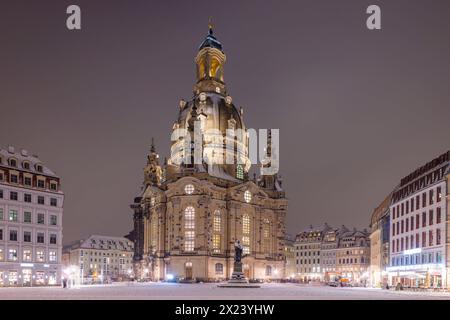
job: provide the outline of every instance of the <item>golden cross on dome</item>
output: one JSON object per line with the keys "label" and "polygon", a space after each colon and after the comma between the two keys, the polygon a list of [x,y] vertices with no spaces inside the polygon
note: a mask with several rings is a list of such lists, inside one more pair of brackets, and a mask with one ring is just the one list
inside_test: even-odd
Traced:
{"label": "golden cross on dome", "polygon": [[210,35],[211,33],[212,35],[213,30],[212,32],[213,28],[212,17],[211,15],[209,18],[208,26]]}

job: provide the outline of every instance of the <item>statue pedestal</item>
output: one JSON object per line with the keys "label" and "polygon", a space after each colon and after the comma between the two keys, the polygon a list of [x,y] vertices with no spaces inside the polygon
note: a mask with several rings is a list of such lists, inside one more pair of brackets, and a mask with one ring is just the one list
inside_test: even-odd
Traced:
{"label": "statue pedestal", "polygon": [[234,262],[234,266],[233,271],[231,278],[227,283],[218,285],[218,287],[225,288],[259,288],[261,287],[257,284],[250,284],[242,271],[242,262]]}

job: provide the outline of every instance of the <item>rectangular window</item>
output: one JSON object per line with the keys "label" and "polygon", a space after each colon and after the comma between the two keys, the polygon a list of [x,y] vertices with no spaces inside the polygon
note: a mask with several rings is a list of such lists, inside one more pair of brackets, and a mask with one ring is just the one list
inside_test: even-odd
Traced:
{"label": "rectangular window", "polygon": [[429,191],[429,205],[432,205],[433,203],[433,196],[434,196],[433,192],[434,190],[432,189],[430,190]]}
{"label": "rectangular window", "polygon": [[436,245],[440,245],[441,243],[441,231],[442,230],[438,229],[436,231]]}
{"label": "rectangular window", "polygon": [[18,199],[18,193],[13,191],[11,191],[10,194],[10,200],[12,200],[17,201]]}
{"label": "rectangular window", "polygon": [[250,237],[248,236],[243,236],[242,238],[243,250],[243,254],[250,254]]}
{"label": "rectangular window", "polygon": [[420,242],[419,233],[417,233],[416,236],[416,248],[419,248],[420,246]]}
{"label": "rectangular window", "polygon": [[3,199],[3,190],[0,190],[0,199]]}
{"label": "rectangular window", "polygon": [[406,214],[410,213],[409,212],[409,201],[406,201]]}
{"label": "rectangular window", "polygon": [[434,213],[433,215],[433,210],[430,210],[429,213],[429,224],[430,226],[433,225],[434,221],[433,220]]}
{"label": "rectangular window", "polygon": [[194,251],[195,236],[195,232],[193,231],[185,231],[185,245],[184,247],[185,251]]}
{"label": "rectangular window", "polygon": [[416,228],[417,230],[420,226],[420,221],[419,216],[420,218],[419,214],[416,214]]}
{"label": "rectangular window", "polygon": [[13,261],[17,261],[17,250],[15,249],[9,249],[8,254],[8,260]]}
{"label": "rectangular window", "polygon": [[31,232],[27,231],[24,231],[23,236],[23,241],[26,242],[31,242]]}
{"label": "rectangular window", "polygon": [[50,185],[50,189],[54,191],[58,190],[57,189],[57,184],[55,183],[51,183]]}
{"label": "rectangular window", "polygon": [[433,234],[432,230],[429,230],[429,238],[428,236],[429,240],[429,246],[433,246]]}
{"label": "rectangular window", "polygon": [[411,208],[411,212],[414,211],[414,198],[411,198],[410,203]]}
{"label": "rectangular window", "polygon": [[439,207],[437,208],[436,209],[436,223],[441,223],[441,208]]}
{"label": "rectangular window", "polygon": [[442,199],[441,187],[437,187],[437,200],[435,201],[440,202]]}
{"label": "rectangular window", "polygon": [[30,223],[32,222],[31,213],[32,212],[29,212],[25,211],[24,214],[24,223]]}
{"label": "rectangular window", "polygon": [[10,230],[10,235],[9,240],[12,241],[17,241],[17,230]]}
{"label": "rectangular window", "polygon": [[31,203],[32,199],[31,201],[31,194],[24,194],[24,202],[26,202]]}
{"label": "rectangular window", "polygon": [[410,221],[411,231],[414,230],[414,216],[411,216]]}
{"label": "rectangular window", "polygon": [[406,218],[405,223],[405,232],[408,232],[409,230],[409,220],[410,219]]}
{"label": "rectangular window", "polygon": [[38,180],[37,183],[38,188],[45,188],[45,181],[43,180]]}
{"label": "rectangular window", "polygon": [[404,214],[404,203],[401,203],[401,216],[405,215]]}
{"label": "rectangular window", "polygon": [[401,233],[404,233],[404,220],[402,220],[401,223]]}
{"label": "rectangular window", "polygon": [[422,247],[426,247],[426,232],[422,232]]}
{"label": "rectangular window", "polygon": [[44,233],[37,233],[37,243],[44,243]]}
{"label": "rectangular window", "polygon": [[23,261],[27,261],[28,262],[32,260],[31,255],[31,250],[29,249],[24,249],[23,252]]}
{"label": "rectangular window", "polygon": [[52,262],[56,262],[57,260],[56,251],[51,251],[53,250],[49,251],[49,261]]}
{"label": "rectangular window", "polygon": [[422,215],[422,227],[426,227],[426,212],[423,212]]}
{"label": "rectangular window", "polygon": [[17,210],[10,210],[9,213],[9,221],[13,222],[17,222],[18,220],[18,214]]}
{"label": "rectangular window", "polygon": [[0,208],[0,221],[2,221],[4,219],[3,208]]}
{"label": "rectangular window", "polygon": [[50,205],[56,207],[57,205],[57,199],[55,198],[51,198],[50,201]]}
{"label": "rectangular window", "polygon": [[424,193],[426,192],[422,193],[422,206],[423,208],[426,207],[426,193]]}
{"label": "rectangular window", "polygon": [[38,204],[44,205],[45,203],[45,201],[44,196],[38,196]]}
{"label": "rectangular window", "polygon": [[13,173],[10,177],[10,182],[13,183],[18,183],[18,176],[14,174]]}
{"label": "rectangular window", "polygon": [[39,262],[45,262],[45,255],[43,250],[37,250],[36,253],[36,260]]}
{"label": "rectangular window", "polygon": [[32,184],[32,179],[29,177],[25,177],[24,180],[24,184],[27,186],[31,186]]}
{"label": "rectangular window", "polygon": [[57,224],[57,215],[51,215],[50,218],[50,225],[56,226]]}
{"label": "rectangular window", "polygon": [[37,218],[37,223],[40,224],[45,224],[45,214],[43,213],[38,213]]}
{"label": "rectangular window", "polygon": [[0,229],[0,240],[3,240],[3,229]]}
{"label": "rectangular window", "polygon": [[56,244],[57,242],[57,238],[56,234],[51,234],[50,237],[50,244]]}

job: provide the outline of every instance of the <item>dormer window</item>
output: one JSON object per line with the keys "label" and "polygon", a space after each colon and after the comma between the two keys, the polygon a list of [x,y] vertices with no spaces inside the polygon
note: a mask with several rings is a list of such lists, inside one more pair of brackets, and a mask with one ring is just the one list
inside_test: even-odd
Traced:
{"label": "dormer window", "polygon": [[30,170],[30,163],[28,162],[23,162],[22,165],[24,169],[29,170]]}
{"label": "dormer window", "polygon": [[9,159],[9,165],[12,167],[17,167],[17,160],[15,159]]}
{"label": "dormer window", "polygon": [[38,165],[40,164],[36,165],[36,171],[41,172],[43,172],[43,168],[42,165]]}
{"label": "dormer window", "polygon": [[57,184],[55,183],[50,183],[50,189],[54,191],[58,190],[57,189]]}
{"label": "dormer window", "polygon": [[41,179],[38,179],[37,184],[38,188],[45,188],[45,181]]}

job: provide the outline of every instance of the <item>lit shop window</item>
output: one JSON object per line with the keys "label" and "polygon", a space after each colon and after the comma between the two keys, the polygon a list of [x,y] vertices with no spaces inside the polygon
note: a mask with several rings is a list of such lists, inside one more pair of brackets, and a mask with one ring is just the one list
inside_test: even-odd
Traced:
{"label": "lit shop window", "polygon": [[16,271],[9,271],[8,282],[9,280],[9,285],[17,285],[18,283],[18,272]]}
{"label": "lit shop window", "polygon": [[244,193],[244,198],[245,202],[250,203],[252,199],[252,195],[250,191],[248,190],[247,189]]}
{"label": "lit shop window", "polygon": [[35,281],[37,285],[44,285],[45,283],[45,273],[42,271],[36,271],[36,281]]}
{"label": "lit shop window", "polygon": [[195,189],[193,185],[191,184],[187,184],[185,187],[185,193],[189,195],[192,194],[193,194],[193,193]]}

